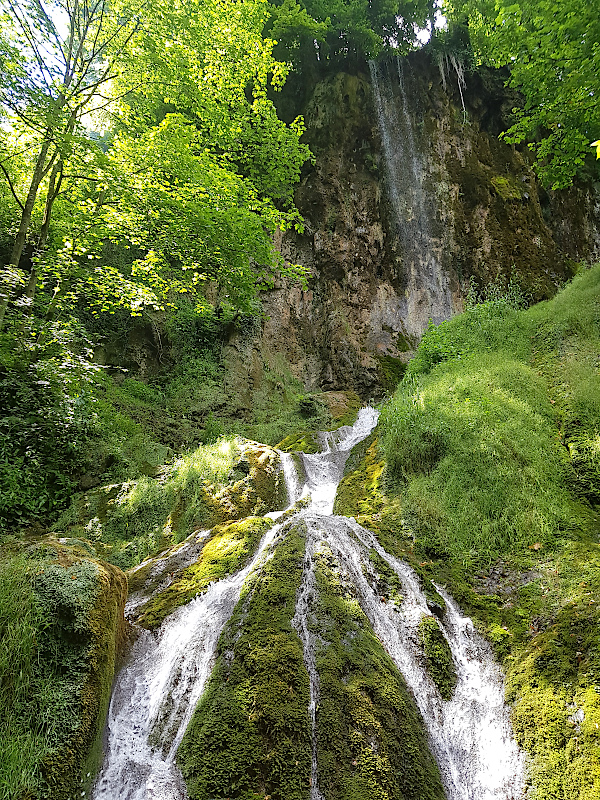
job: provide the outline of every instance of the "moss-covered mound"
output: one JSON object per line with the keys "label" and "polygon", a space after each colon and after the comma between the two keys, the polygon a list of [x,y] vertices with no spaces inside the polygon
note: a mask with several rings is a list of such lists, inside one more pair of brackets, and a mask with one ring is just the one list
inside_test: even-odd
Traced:
{"label": "moss-covered mound", "polygon": [[218,659],[208,686],[188,728],[178,753],[178,759],[192,800],[211,800],[215,798],[238,798],[242,800],[307,800],[309,793],[311,754],[311,741],[308,715],[309,683],[303,660],[302,645],[291,623],[295,608],[296,595],[301,581],[305,542],[302,532],[295,529],[292,523],[286,535],[260,573],[250,580],[230,621],[222,634],[218,648]]}
{"label": "moss-covered mound", "polygon": [[311,454],[319,452],[321,449],[316,439],[314,432],[306,431],[301,431],[288,436],[275,446],[283,452],[302,452]]}
{"label": "moss-covered mound", "polygon": [[424,616],[419,625],[419,633],[429,675],[440,692],[442,699],[447,700],[451,698],[457,679],[455,666],[449,646],[434,616]]}
{"label": "moss-covered mound", "polygon": [[378,640],[361,608],[350,584],[345,582],[327,549],[316,555],[316,576],[319,598],[315,611],[316,631],[322,644],[317,651],[316,663],[320,681],[320,693],[317,720],[319,785],[326,800],[363,800],[370,797],[379,800],[442,800],[444,795],[437,766],[429,751],[421,717],[402,677]]}
{"label": "moss-covered mound", "polygon": [[387,550],[407,560],[418,570],[427,588],[430,578],[444,584],[493,643],[505,669],[517,740],[530,752],[529,795],[536,800],[589,800],[600,796],[599,702],[600,694],[600,621],[597,600],[600,589],[599,501],[600,471],[600,268],[587,269],[553,299],[522,311],[515,292],[497,293],[449,321],[428,330],[395,395],[384,409],[377,432],[381,452],[368,448],[359,464],[352,464],[340,488],[336,510],[358,514],[360,522],[375,531]]}
{"label": "moss-covered mound", "polygon": [[253,442],[224,439],[213,445],[202,446],[167,465],[153,478],[145,476],[135,481],[100,487],[76,497],[68,511],[63,514],[54,527],[56,533],[89,541],[99,556],[125,569],[129,569],[148,557],[181,542],[194,532],[224,522],[283,509],[286,504],[286,491],[279,456],[273,448]]}
{"label": "moss-covered mound", "polygon": [[118,650],[125,637],[123,611],[127,590],[125,577],[118,568],[85,556],[81,550],[51,542],[26,548],[5,548],[0,555],[0,683],[3,698],[0,715],[0,797],[65,800],[82,795],[99,760],[101,732],[108,704]]}

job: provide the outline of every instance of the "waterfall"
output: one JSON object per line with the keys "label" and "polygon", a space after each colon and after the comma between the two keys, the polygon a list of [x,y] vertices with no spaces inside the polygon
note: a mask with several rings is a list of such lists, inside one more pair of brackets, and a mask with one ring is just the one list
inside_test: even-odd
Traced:
{"label": "waterfall", "polygon": [[[487,645],[442,587],[436,587],[447,606],[439,626],[450,648],[457,672],[457,683],[451,699],[444,702],[426,669],[418,635],[419,621],[430,613],[419,580],[410,567],[385,551],[373,534],[350,518],[333,515],[335,493],[352,447],[371,433],[377,422],[378,413],[372,408],[361,409],[356,424],[322,437],[323,453],[301,454],[306,475],[305,485],[300,487],[291,456],[281,458],[287,483],[291,514],[306,525],[307,539],[304,571],[292,623],[302,643],[310,689],[309,718],[313,730],[310,800],[324,800],[318,781],[318,728],[319,678],[316,655],[318,641],[310,620],[319,602],[315,573],[315,554],[324,545],[353,590],[365,616],[413,695],[424,722],[432,754],[438,763],[447,800],[520,800],[523,790],[523,756],[513,739],[507,710],[504,704],[502,676]],[[259,569],[277,544],[278,534],[289,521],[269,528],[249,564],[236,574],[212,584],[205,593],[167,617],[157,635],[141,630],[126,667],[119,674],[111,701],[106,732],[106,758],[91,797],[99,800],[186,800],[185,784],[175,762],[175,754],[210,675],[219,637],[238,600],[244,583],[253,570]],[[375,571],[369,555],[374,549],[400,579],[403,599],[400,605],[379,596]],[[179,558],[186,561],[204,539],[206,533],[182,546]],[[305,504],[292,505],[301,495],[309,495]],[[158,578],[168,560],[156,567]]]}
{"label": "waterfall", "polygon": [[397,58],[395,71],[387,67],[384,73],[373,60],[369,63],[376,115],[381,136],[386,173],[386,184],[393,215],[393,224],[400,244],[405,272],[407,301],[406,311],[407,325],[410,333],[419,337],[427,326],[430,317],[437,324],[453,315],[454,311],[448,277],[441,264],[441,245],[434,235],[436,212],[431,193],[426,191],[427,172],[424,159],[418,146],[419,139],[410,110],[401,60]]}
{"label": "waterfall", "polygon": [[126,665],[118,676],[110,703],[107,725],[106,756],[92,794],[94,800],[183,800],[188,797],[181,775],[175,763],[176,752],[212,669],[218,639],[238,600],[245,580],[267,554],[281,527],[276,525],[266,532],[251,562],[236,574],[212,584],[205,593],[170,615],[164,622],[157,636],[141,630]]}
{"label": "waterfall", "polygon": [[313,558],[309,542],[307,548],[302,584],[297,601],[296,608],[292,623],[302,641],[304,656],[304,660],[309,676],[310,699],[309,704],[309,716],[312,732],[311,775],[310,788],[311,786],[310,800],[324,800],[318,786],[317,745],[316,730],[316,712],[319,695],[319,680],[315,662],[315,656],[314,635],[310,632],[308,622],[312,605],[317,599]]}

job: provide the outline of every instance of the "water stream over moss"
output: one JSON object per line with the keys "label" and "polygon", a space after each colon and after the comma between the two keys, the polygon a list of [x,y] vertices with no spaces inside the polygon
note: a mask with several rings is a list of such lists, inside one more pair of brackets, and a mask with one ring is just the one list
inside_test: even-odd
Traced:
{"label": "water stream over moss", "polygon": [[[350,450],[370,434],[377,422],[377,411],[363,408],[355,424],[320,436],[321,454],[301,454],[305,476],[298,478],[291,455],[281,459],[291,506],[283,519],[269,526],[243,570],[210,584],[199,596],[167,617],[156,632],[141,631],[129,661],[117,680],[109,714],[106,760],[93,793],[94,800],[173,800],[226,798],[288,800],[481,800],[517,800],[522,796],[523,758],[514,742],[503,698],[503,679],[486,645],[447,594],[443,619],[433,618],[417,576],[382,548],[374,536],[351,518],[333,515],[334,497]],[[449,700],[444,700],[431,674],[419,627],[424,617],[434,622],[450,650],[457,682]],[[382,579],[395,584],[393,598],[380,596]]]}

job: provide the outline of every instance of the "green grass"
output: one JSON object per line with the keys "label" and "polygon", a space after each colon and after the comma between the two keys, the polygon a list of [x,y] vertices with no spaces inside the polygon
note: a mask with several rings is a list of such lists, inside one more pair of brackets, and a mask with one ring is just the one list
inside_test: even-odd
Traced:
{"label": "green grass", "polygon": [[367,454],[346,478],[347,504],[359,508],[362,522],[376,531],[385,548],[415,565],[426,586],[429,577],[446,584],[465,612],[471,615],[493,644],[507,674],[507,695],[512,704],[516,739],[529,752],[528,796],[535,800],[598,800],[600,791],[600,622],[597,601],[600,591],[600,515],[600,269],[599,265],[583,271],[553,299],[523,310],[514,297],[497,294],[451,320],[429,329],[395,394],[383,410],[378,431],[383,469],[377,478],[376,453]]}
{"label": "green grass", "polygon": [[7,554],[0,562],[0,689],[3,699],[0,707],[0,800],[11,800],[32,791],[38,786],[40,777],[40,760],[45,750],[45,742],[36,717],[37,708],[31,698],[36,688],[36,674],[37,638],[44,621],[40,606],[36,600],[28,575],[32,567],[28,559],[22,554]]}
{"label": "green grass", "polygon": [[435,349],[426,335],[421,350],[381,417],[381,438],[389,482],[402,496],[404,515],[425,558],[461,559],[465,566],[491,562],[507,553],[521,553],[538,544],[547,549],[586,529],[589,517],[581,501],[594,501],[600,477],[600,385],[596,362],[600,347],[599,300],[600,267],[584,273],[554,299],[523,312],[496,302],[478,306],[431,331]]}

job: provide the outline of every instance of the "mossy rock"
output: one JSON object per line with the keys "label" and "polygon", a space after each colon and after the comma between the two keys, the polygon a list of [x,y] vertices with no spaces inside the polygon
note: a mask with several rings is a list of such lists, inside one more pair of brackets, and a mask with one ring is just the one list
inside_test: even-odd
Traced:
{"label": "mossy rock", "polygon": [[434,616],[424,616],[419,623],[419,635],[425,658],[428,673],[440,693],[443,700],[451,699],[457,680],[456,669],[449,646]]}
{"label": "mossy rock", "polygon": [[169,614],[207,589],[210,583],[219,580],[243,568],[254,552],[262,536],[274,522],[262,517],[249,517],[243,520],[216,526],[208,540],[204,545],[197,561],[177,573],[168,587],[151,598],[137,610],[136,623],[151,630],[157,628]]}
{"label": "mossy rock", "polygon": [[308,714],[309,682],[303,659],[302,645],[291,623],[302,576],[305,541],[302,530],[292,524],[282,533],[285,537],[260,572],[249,579],[237,606],[219,641],[217,662],[206,690],[194,714],[178,752],[178,761],[186,782],[191,800],[209,800],[226,797],[253,800],[267,796],[275,800],[307,800],[310,792],[311,736]]}
{"label": "mossy rock", "polygon": [[[138,480],[100,487],[75,498],[69,511],[62,516],[56,526],[57,533],[83,541],[88,540],[98,555],[125,570],[181,542],[195,531],[231,521],[284,509],[287,503],[285,480],[282,473],[279,454],[273,448],[254,442],[237,440],[226,444],[225,452],[220,454],[218,445],[198,449],[175,464],[164,468],[163,473],[156,480],[144,476]],[[207,451],[221,461],[220,481],[210,482],[203,477],[206,471],[196,464]]]}
{"label": "mossy rock", "polygon": [[370,516],[380,511],[385,501],[380,488],[381,482],[381,477],[385,464],[379,453],[377,446],[377,435],[374,430],[367,438],[355,445],[350,452],[344,468],[344,474],[338,487],[333,508],[333,513],[349,517],[357,517]]}
{"label": "mossy rock", "polygon": [[341,427],[345,425],[352,425],[356,420],[359,411],[363,404],[357,393],[353,391],[331,391],[320,393],[314,396],[326,406],[331,416],[335,422],[335,428]]}
{"label": "mossy rock", "polygon": [[[10,722],[10,737],[28,738],[31,749],[18,755],[36,765],[31,773],[25,768],[21,771],[28,788],[10,795],[40,800],[50,797],[54,800],[69,800],[88,788],[101,756],[101,738],[118,655],[126,637],[126,625],[123,614],[127,591],[126,578],[117,567],[82,555],[80,548],[69,548],[52,539],[46,539],[25,551],[32,597],[39,613],[33,658],[29,667],[23,662],[20,675],[28,675],[27,699],[28,716],[14,714]],[[10,636],[10,630],[4,629],[2,633],[5,656]],[[4,752],[6,731],[2,729],[0,736]],[[0,784],[8,787],[7,776],[0,776]],[[0,728],[4,728],[4,721],[0,713]],[[17,692],[18,678],[12,688]],[[28,730],[18,730],[28,724]]]}
{"label": "mossy rock", "polygon": [[317,720],[319,786],[326,800],[376,798],[383,800],[443,800],[444,794],[437,765],[428,748],[423,721],[401,675],[382,646],[361,609],[351,584],[345,582],[330,552],[324,549],[315,556],[318,602],[313,610],[313,629],[319,634],[316,661],[320,681]]}
{"label": "mossy rock", "polygon": [[314,432],[304,431],[299,432],[288,436],[276,445],[277,449],[283,452],[302,452],[312,454],[320,452],[321,448],[316,439]]}
{"label": "mossy rock", "polygon": [[506,201],[520,201],[524,199],[522,186],[519,185],[514,177],[495,175],[490,180],[490,182],[497,195]]}

